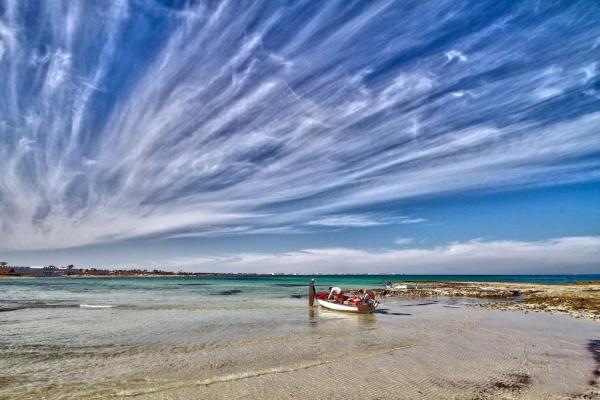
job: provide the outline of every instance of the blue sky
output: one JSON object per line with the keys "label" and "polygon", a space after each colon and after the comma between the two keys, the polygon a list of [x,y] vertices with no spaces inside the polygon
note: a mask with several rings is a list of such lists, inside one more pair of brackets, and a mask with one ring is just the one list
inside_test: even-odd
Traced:
{"label": "blue sky", "polygon": [[545,273],[600,272],[600,44],[599,5],[596,1],[468,2],[441,1],[421,2],[245,2],[121,1],[89,2],[0,0],[0,257],[15,264],[72,264],[92,266],[147,266],[202,271],[473,273]]}

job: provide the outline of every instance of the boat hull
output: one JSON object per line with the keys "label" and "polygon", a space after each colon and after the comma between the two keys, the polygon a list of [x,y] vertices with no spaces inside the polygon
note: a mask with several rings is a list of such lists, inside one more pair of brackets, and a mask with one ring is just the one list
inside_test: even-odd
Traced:
{"label": "boat hull", "polygon": [[371,305],[365,304],[366,305],[353,306],[342,304],[332,302],[320,299],[317,299],[318,304],[322,307],[333,310],[338,311],[350,312],[355,313],[365,314],[372,313],[375,309],[375,305]]}

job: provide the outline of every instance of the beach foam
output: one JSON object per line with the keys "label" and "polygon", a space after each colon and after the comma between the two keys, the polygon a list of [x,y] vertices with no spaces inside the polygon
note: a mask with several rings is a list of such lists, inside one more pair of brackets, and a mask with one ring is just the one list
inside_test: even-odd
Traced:
{"label": "beach foam", "polygon": [[113,308],[116,306],[110,305],[102,305],[84,304],[80,304],[80,307],[83,308],[96,308],[100,309],[107,308]]}

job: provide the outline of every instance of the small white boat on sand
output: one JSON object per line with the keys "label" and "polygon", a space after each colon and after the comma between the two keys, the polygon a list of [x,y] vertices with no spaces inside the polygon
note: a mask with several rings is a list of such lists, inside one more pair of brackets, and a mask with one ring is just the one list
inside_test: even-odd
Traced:
{"label": "small white boat on sand", "polygon": [[321,299],[316,299],[320,306],[329,309],[338,311],[342,311],[365,314],[372,313],[376,309],[376,304],[369,304],[351,305],[343,304]]}

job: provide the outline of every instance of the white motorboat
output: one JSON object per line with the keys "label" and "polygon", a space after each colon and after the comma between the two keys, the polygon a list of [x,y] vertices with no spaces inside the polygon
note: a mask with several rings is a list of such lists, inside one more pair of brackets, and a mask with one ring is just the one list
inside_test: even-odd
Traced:
{"label": "white motorboat", "polygon": [[377,307],[377,303],[371,304],[363,304],[354,306],[352,305],[343,304],[321,299],[316,299],[319,305],[322,307],[333,310],[365,314],[372,313],[375,309]]}

